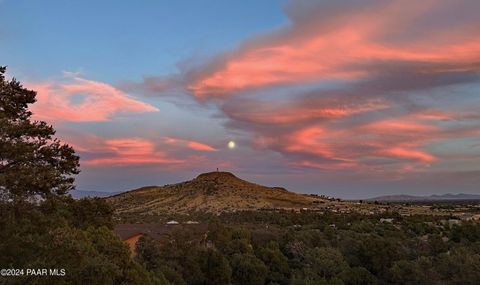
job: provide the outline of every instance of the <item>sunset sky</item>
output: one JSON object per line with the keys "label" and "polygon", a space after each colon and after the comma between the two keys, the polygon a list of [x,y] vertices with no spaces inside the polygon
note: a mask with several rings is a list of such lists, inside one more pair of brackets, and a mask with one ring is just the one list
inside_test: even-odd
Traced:
{"label": "sunset sky", "polygon": [[283,186],[292,191],[332,195],[343,198],[366,198],[380,195],[405,194],[480,193],[480,0],[315,1],[311,0],[287,1],[112,1],[26,1],[0,0],[0,65],[8,65],[8,76],[18,78],[28,88],[36,90],[38,102],[32,106],[34,117],[52,123],[58,131],[57,136],[74,147],[81,158],[81,173],[77,179],[77,189],[110,192],[188,180],[200,173],[218,169],[232,172],[244,179],[272,186]]}

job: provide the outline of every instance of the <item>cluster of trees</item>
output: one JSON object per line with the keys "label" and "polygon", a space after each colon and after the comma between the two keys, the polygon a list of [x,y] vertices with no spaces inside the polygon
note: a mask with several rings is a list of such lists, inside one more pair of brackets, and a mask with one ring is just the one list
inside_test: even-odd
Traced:
{"label": "cluster of trees", "polygon": [[[0,284],[162,284],[162,280],[131,259],[129,250],[112,231],[112,209],[101,199],[84,199],[77,202],[65,194],[74,187],[74,175],[79,172],[79,159],[71,147],[54,138],[55,130],[45,122],[32,120],[28,105],[35,102],[36,92],[26,89],[15,79],[9,80],[5,78],[5,67],[0,67],[0,269],[23,269],[23,272],[15,271],[19,276],[6,276],[6,272],[0,276]],[[58,269],[59,276],[27,276],[26,269]],[[65,269],[65,275],[61,276],[61,269]]]}
{"label": "cluster of trees", "polygon": [[[9,269],[13,268],[24,269],[23,276],[0,276],[0,284],[156,284],[157,279],[143,267],[132,260],[128,249],[118,237],[112,232],[111,211],[104,201],[99,199],[85,199],[77,201],[67,197],[45,201],[19,210],[18,205],[4,202],[0,203],[0,264],[1,268]],[[65,269],[65,276],[27,276],[25,269]]]}
{"label": "cluster of trees", "polygon": [[[451,226],[445,223],[445,217],[423,216],[404,217],[394,214],[375,216],[324,214],[309,212],[296,213],[284,211],[272,212],[248,212],[224,214],[210,221],[207,242],[193,243],[185,229],[181,229],[168,241],[161,242],[145,237],[138,242],[136,260],[153,273],[167,280],[172,284],[293,284],[297,285],[318,284],[480,284],[480,225],[471,221]],[[394,219],[392,223],[379,221],[381,217]]]}

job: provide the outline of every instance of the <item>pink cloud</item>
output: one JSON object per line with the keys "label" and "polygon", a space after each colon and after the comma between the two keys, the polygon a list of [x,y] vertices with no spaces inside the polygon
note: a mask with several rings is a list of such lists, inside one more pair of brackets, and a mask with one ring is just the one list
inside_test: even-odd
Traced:
{"label": "pink cloud", "polygon": [[84,164],[89,165],[97,166],[102,165],[113,165],[118,166],[133,165],[137,165],[142,164],[140,165],[151,164],[162,164],[166,165],[177,164],[184,162],[180,160],[166,159],[159,156],[159,152],[153,155],[158,156],[156,157],[134,156],[129,156],[125,157],[125,156],[102,158],[92,159],[84,161]]}
{"label": "pink cloud", "polygon": [[324,170],[334,170],[351,169],[356,167],[357,165],[354,161],[348,162],[348,161],[335,164],[329,164],[306,160],[300,160],[302,161],[297,161],[290,163],[290,165],[300,167],[312,168]]}
{"label": "pink cloud", "polygon": [[405,158],[409,158],[417,160],[424,162],[431,162],[437,159],[434,156],[427,153],[423,151],[417,150],[410,148],[397,147],[389,148],[387,147],[383,152],[384,154],[394,156],[392,157]]}
{"label": "pink cloud", "polygon": [[215,151],[217,150],[213,147],[206,144],[201,143],[193,141],[189,141],[187,145],[188,147],[194,150],[203,151]]}
{"label": "pink cloud", "polygon": [[275,102],[264,102],[260,101],[246,102],[238,102],[226,103],[223,110],[228,113],[232,118],[253,123],[266,124],[278,124],[295,123],[305,121],[309,121],[317,119],[338,119],[343,118],[357,114],[380,110],[388,108],[388,103],[384,100],[379,98],[373,99],[366,98],[360,102],[356,102],[350,103],[339,100],[306,100],[300,104],[290,103],[279,104]]}
{"label": "pink cloud", "polygon": [[164,141],[165,143],[170,145],[186,147],[197,151],[206,151],[210,152],[212,151],[216,151],[218,150],[214,147],[207,144],[196,141],[176,138],[167,137]]}
{"label": "pink cloud", "polygon": [[423,136],[428,133],[432,133],[434,131],[438,128],[433,125],[417,121],[417,120],[406,117],[402,117],[400,118],[379,120],[365,125],[361,128],[367,133],[374,133],[380,135],[393,134],[397,134],[403,136],[407,136],[412,135],[419,136],[417,135]]}
{"label": "pink cloud", "polygon": [[90,122],[99,121],[106,121],[110,120],[116,115],[126,113],[158,112],[158,108],[133,98],[123,92],[108,84],[76,77],[67,77],[65,82],[58,82],[50,81],[38,83],[29,83],[26,87],[37,91],[37,102],[31,108],[34,114],[35,118],[50,121]]}
{"label": "pink cloud", "polygon": [[294,159],[291,165],[312,168],[333,170],[350,169],[357,171],[383,171],[387,169],[386,160],[392,171],[404,171],[427,167],[438,159],[435,155],[428,152],[425,148],[430,142],[443,138],[453,137],[459,133],[450,134],[434,125],[408,118],[399,118],[395,119],[385,119],[380,121],[360,123],[344,128],[334,128],[333,125],[327,123],[303,127],[292,132],[279,131],[275,133],[264,134],[255,141],[263,147],[274,149]]}
{"label": "pink cloud", "polygon": [[[193,141],[170,138],[160,141],[137,137],[103,138],[99,136],[89,133],[67,132],[67,140],[74,149],[80,154],[81,160],[80,162],[83,167],[139,166],[154,167],[159,167],[171,169],[210,169],[212,165],[226,169],[233,169],[232,162],[210,157],[204,154],[217,150],[211,146]],[[187,148],[193,150],[193,152],[184,151]],[[202,155],[196,152],[202,150]]]}
{"label": "pink cloud", "polygon": [[84,144],[88,143],[88,146],[83,146],[74,145],[75,148],[87,154],[89,158],[84,158],[80,161],[85,165],[96,166],[113,165],[117,166],[154,164],[171,165],[179,164],[185,162],[181,159],[177,159],[170,157],[168,153],[160,150],[157,150],[154,143],[148,140],[140,138],[124,138],[108,139],[104,140],[95,136],[90,136],[90,138],[80,143]]}
{"label": "pink cloud", "polygon": [[480,37],[474,33],[467,19],[464,24],[460,18],[455,25],[439,30],[425,28],[424,35],[392,43],[384,39],[394,31],[402,31],[411,28],[422,30],[421,26],[411,27],[423,17],[428,17],[433,11],[444,9],[451,4],[434,1],[425,1],[412,3],[403,1],[390,1],[384,3],[368,6],[323,18],[305,13],[302,18],[294,18],[292,26],[270,35],[253,39],[220,60],[221,64],[214,62],[208,68],[196,73],[188,87],[197,97],[206,98],[213,96],[223,95],[251,88],[283,84],[301,83],[335,79],[359,79],[368,77],[372,73],[361,66],[377,62],[418,62],[447,65],[451,64],[460,65],[453,67],[440,67],[421,71],[429,73],[440,73],[448,71],[468,71],[478,68],[470,64],[480,59]]}

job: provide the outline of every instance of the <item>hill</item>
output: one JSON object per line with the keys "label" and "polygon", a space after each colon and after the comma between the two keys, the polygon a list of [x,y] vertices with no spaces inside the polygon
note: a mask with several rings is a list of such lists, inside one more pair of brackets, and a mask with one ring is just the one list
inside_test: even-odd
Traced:
{"label": "hill", "polygon": [[369,199],[369,201],[404,202],[417,202],[440,201],[451,201],[474,200],[480,200],[480,195],[474,194],[452,194],[448,193],[450,194],[436,195],[424,196],[402,195],[396,195],[382,196]]}
{"label": "hill", "polygon": [[326,201],[319,197],[294,193],[279,187],[267,187],[243,180],[228,172],[212,172],[201,174],[192,180],[176,184],[160,186],[149,186],[126,192],[107,198],[108,202],[113,206],[117,214],[140,215],[156,215],[168,213],[185,213],[193,211],[217,212],[247,210],[267,208],[291,208],[296,209],[316,207]]}

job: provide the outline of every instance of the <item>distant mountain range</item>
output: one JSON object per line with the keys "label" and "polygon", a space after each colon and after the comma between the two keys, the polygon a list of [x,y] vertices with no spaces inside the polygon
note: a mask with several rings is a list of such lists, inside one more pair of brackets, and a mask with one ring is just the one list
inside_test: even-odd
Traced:
{"label": "distant mountain range", "polygon": [[79,199],[87,197],[100,197],[102,198],[112,196],[120,193],[122,192],[112,192],[94,191],[76,190],[72,190],[74,191],[69,192],[74,199]]}
{"label": "distant mountain range", "polygon": [[448,201],[471,200],[480,200],[480,194],[465,194],[461,193],[457,194],[452,194],[448,193],[450,194],[436,195],[424,196],[402,195],[395,195],[381,196],[373,198],[367,199],[369,201],[375,201],[396,202],[410,202],[433,201]]}

